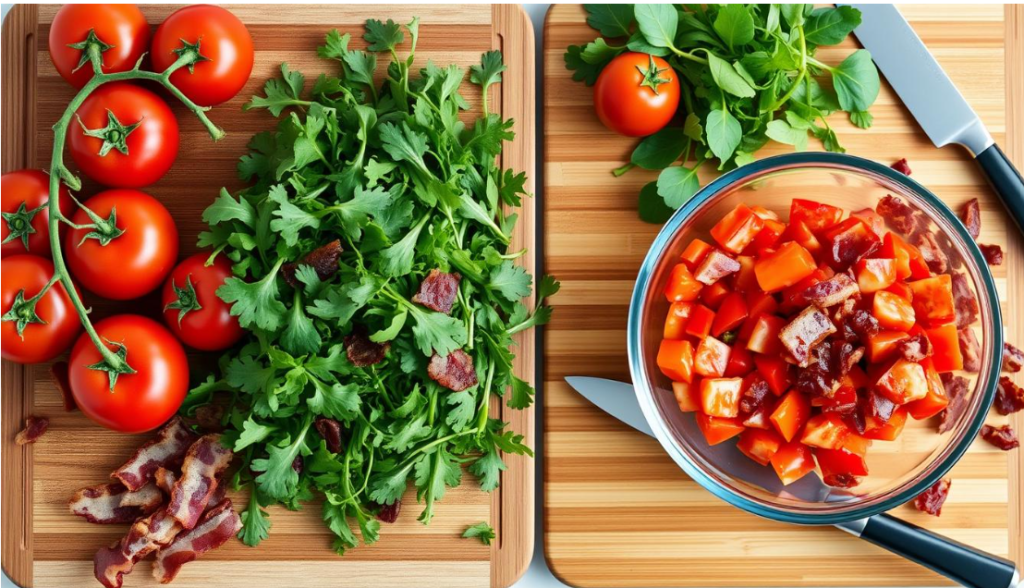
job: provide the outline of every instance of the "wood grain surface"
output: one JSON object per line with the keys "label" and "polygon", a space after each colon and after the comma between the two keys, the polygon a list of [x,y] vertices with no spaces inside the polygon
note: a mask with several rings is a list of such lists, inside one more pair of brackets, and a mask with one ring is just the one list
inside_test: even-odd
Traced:
{"label": "wood grain surface", "polygon": [[[592,406],[563,382],[565,375],[593,375],[629,381],[625,343],[626,312],[636,272],[659,227],[640,222],[635,212],[637,192],[657,174],[636,169],[617,179],[609,172],[628,160],[635,141],[607,132],[593,113],[591,89],[573,81],[562,60],[566,45],[589,42],[598,34],[585,24],[585,11],[578,5],[556,5],[548,12],[544,44],[544,268],[563,282],[552,321],[544,335],[544,545],[550,567],[561,580],[577,586],[914,586],[949,584],[946,579],[832,528],[800,528],[757,518],[724,504],[686,477],[654,440],[632,430]],[[916,5],[899,7],[997,139],[1024,170],[1024,8],[1020,6],[970,5]],[[1008,341],[1024,341],[1024,297],[1024,260],[1018,235],[967,153],[955,146],[936,150],[888,85],[884,85],[874,109],[875,126],[866,132],[855,128],[842,115],[829,119],[849,153],[888,163],[907,157],[915,177],[955,209],[971,197],[981,198],[984,222],[982,240],[1008,247],[1007,264],[993,269],[1002,304]],[[978,441],[950,474],[955,482],[941,518],[930,517],[905,505],[892,514],[979,548],[1024,562],[1024,513],[1020,498],[1024,472],[1020,450],[1005,453]],[[843,45],[818,51],[823,62],[838,62],[857,45],[850,39]],[[758,154],[759,158],[790,150],[774,143]],[[1018,430],[1024,429],[1024,415],[1011,418]],[[990,423],[1007,421],[993,413]]]}
{"label": "wood grain surface", "polygon": [[[203,227],[200,215],[222,186],[240,188],[234,166],[253,133],[274,128],[275,120],[266,112],[243,113],[241,107],[285,61],[311,78],[334,67],[316,57],[315,49],[330,28],[352,33],[354,47],[363,48],[363,24],[367,18],[393,19],[404,24],[417,14],[421,19],[416,69],[427,62],[456,63],[467,70],[488,49],[503,49],[508,70],[489,98],[493,108],[514,119],[517,138],[502,154],[502,165],[526,172],[531,179],[526,188],[533,192],[534,152],[534,49],[532,25],[518,6],[237,5],[229,7],[249,26],[257,52],[251,80],[235,99],[212,110],[209,116],[229,134],[215,145],[195,118],[172,102],[180,124],[182,147],[175,165],[163,179],[146,189],[168,207],[178,222],[182,258],[194,252],[197,234]],[[380,542],[370,547],[362,546],[339,558],[330,548],[330,534],[321,521],[319,504],[311,504],[298,513],[271,506],[271,537],[255,549],[233,541],[186,567],[174,583],[178,587],[389,586],[508,587],[525,571],[533,552],[534,463],[529,458],[507,457],[500,491],[483,494],[472,480],[448,492],[429,528],[419,523],[414,491],[406,495],[400,520],[382,529]],[[24,366],[3,362],[2,443],[3,570],[20,586],[92,586],[92,557],[96,549],[121,537],[127,527],[92,525],[67,513],[66,500],[77,487],[102,482],[147,436],[127,436],[100,429],[78,412],[65,413],[46,364]],[[4,20],[2,80],[3,172],[26,167],[48,167],[53,125],[74,93],[51,65],[47,49],[48,26],[58,6],[16,6]],[[532,199],[526,199],[512,246],[531,249],[521,262],[534,271],[535,214]],[[12,440],[29,413],[51,417],[50,431],[35,445],[19,448]],[[86,297],[99,317],[126,310],[157,316],[158,297],[148,296],[127,306]],[[532,444],[534,433],[533,411],[512,411],[496,401],[491,408]],[[516,370],[527,381],[535,380],[535,351],[532,333],[518,338]],[[466,526],[489,519],[499,534],[492,548],[460,537]],[[125,579],[127,588],[155,585],[147,562]],[[146,4],[141,8],[154,28],[177,7]],[[467,83],[463,93],[478,114],[480,93]],[[81,195],[95,194],[99,187],[86,181]],[[190,355],[194,370],[210,359]]]}

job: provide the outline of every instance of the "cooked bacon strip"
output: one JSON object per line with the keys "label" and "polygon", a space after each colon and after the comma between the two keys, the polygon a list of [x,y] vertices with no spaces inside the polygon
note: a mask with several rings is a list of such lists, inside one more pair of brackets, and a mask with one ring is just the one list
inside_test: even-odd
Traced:
{"label": "cooked bacon strip", "polygon": [[431,269],[420,285],[418,292],[413,296],[412,301],[431,309],[446,314],[450,313],[458,291],[458,287],[461,280],[461,275],[457,273],[449,273],[443,272],[438,269]]}
{"label": "cooked bacon strip", "polygon": [[172,488],[170,499],[167,509],[170,516],[176,519],[186,529],[193,529],[205,509],[218,485],[218,477],[229,465],[233,457],[233,452],[222,444],[218,434],[208,434],[196,441],[188,450],[185,456],[180,476]]}
{"label": "cooked bacon strip", "polygon": [[994,446],[1004,451],[1008,451],[1015,448],[1019,447],[1020,443],[1013,428],[1009,424],[999,427],[995,427],[985,424],[980,431],[980,436],[985,440]]}
{"label": "cooked bacon strip", "polygon": [[1008,415],[1019,411],[1024,410],[1024,389],[1016,385],[1010,377],[1002,376],[999,381],[993,406],[999,414]]}
{"label": "cooked bacon strip", "polygon": [[966,399],[968,387],[968,382],[965,378],[948,373],[943,373],[940,376],[946,394],[949,399],[949,403],[945,409],[940,413],[940,423],[938,429],[939,434],[952,430],[961,417],[967,406]]}
{"label": "cooked bacon strip", "polygon": [[961,219],[971,237],[976,240],[980,235],[981,226],[980,207],[979,200],[975,198],[965,203],[961,211]]}
{"label": "cooked bacon strip", "polygon": [[137,491],[131,491],[117,481],[105,484],[82,488],[75,492],[69,502],[69,509],[72,514],[82,517],[94,524],[111,524],[128,523],[154,512],[163,504],[164,496],[154,484],[147,484]]}
{"label": "cooked bacon strip", "polygon": [[225,499],[205,513],[199,523],[191,530],[178,535],[171,544],[157,552],[153,568],[153,576],[161,583],[169,583],[175,578],[183,565],[195,560],[204,553],[222,545],[237,534],[242,526],[240,518],[233,509],[230,499]]}
{"label": "cooked bacon strip", "polygon": [[1009,343],[1004,343],[1004,347],[1002,365],[1002,370],[1009,372],[1019,372],[1024,366],[1024,352],[1013,345]]}
{"label": "cooked bacon strip", "polygon": [[61,394],[64,408],[67,413],[77,409],[77,405],[71,392],[69,377],[69,366],[67,362],[61,361],[51,364],[50,373],[58,390]]}
{"label": "cooked bacon strip", "polygon": [[900,198],[890,195],[886,195],[880,199],[876,205],[876,211],[887,223],[890,226],[899,233],[906,235],[912,234],[917,227],[916,212],[912,207],[904,203]]}
{"label": "cooked bacon strip", "polygon": [[783,345],[798,364],[805,368],[809,363],[811,351],[827,337],[836,332],[836,328],[825,314],[818,308],[814,306],[808,306],[782,328],[779,334],[779,338]]}
{"label": "cooked bacon strip", "polygon": [[34,443],[48,430],[49,420],[47,417],[42,417],[30,416],[25,419],[25,427],[16,435],[15,440],[16,444],[20,446]]}
{"label": "cooked bacon strip", "polygon": [[926,231],[922,232],[918,232],[912,239],[913,243],[919,250],[922,257],[931,271],[936,274],[941,274],[946,273],[949,269],[949,260],[939,243],[934,233]]}
{"label": "cooked bacon strip", "polygon": [[430,377],[441,385],[455,392],[461,392],[477,384],[478,380],[473,363],[473,359],[461,349],[457,349],[444,358],[436,353],[432,356],[427,370]]}
{"label": "cooked bacon strip", "polygon": [[357,367],[365,367],[379,363],[384,360],[390,349],[390,342],[386,342],[382,344],[371,341],[365,333],[355,332],[347,336],[343,340],[347,357],[350,363]]}
{"label": "cooked bacon strip", "polygon": [[839,273],[831,278],[808,287],[803,293],[804,299],[820,308],[831,307],[841,303],[850,298],[859,294],[860,290],[856,282],[846,273]]}
{"label": "cooked bacon strip", "polygon": [[942,507],[948,496],[949,491],[951,487],[951,480],[947,478],[939,480],[915,499],[913,504],[918,510],[937,517],[941,515]]}
{"label": "cooked bacon strip", "polygon": [[307,265],[313,267],[321,281],[327,280],[338,271],[340,257],[343,250],[339,240],[334,240],[310,252],[299,261],[284,264],[281,269],[281,275],[286,282],[293,287],[300,286],[295,276],[299,265]]}
{"label": "cooked bacon strip", "polygon": [[152,552],[163,546],[169,545],[182,530],[181,524],[168,515],[166,510],[161,509],[146,517],[137,520],[130,528],[126,536],[113,546],[101,548],[94,557],[94,573],[97,580],[107,588],[121,588],[124,574],[130,573],[136,563]]}
{"label": "cooked bacon strip", "polygon": [[979,247],[989,266],[997,266],[1002,265],[1004,256],[1001,246],[996,244],[978,244]]}
{"label": "cooked bacon strip", "polygon": [[196,440],[196,436],[179,417],[175,417],[161,428],[156,437],[139,448],[131,459],[113,473],[112,477],[118,480],[131,490],[137,490],[146,484],[152,477],[157,468],[173,466],[181,463],[187,450]]}
{"label": "cooked bacon strip", "polygon": [[177,473],[166,468],[160,467],[154,473],[154,481],[156,485],[160,490],[169,495],[178,477]]}

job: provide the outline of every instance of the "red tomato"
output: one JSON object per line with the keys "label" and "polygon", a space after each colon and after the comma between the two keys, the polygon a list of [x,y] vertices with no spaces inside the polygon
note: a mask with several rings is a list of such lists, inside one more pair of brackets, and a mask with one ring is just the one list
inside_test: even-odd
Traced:
{"label": "red tomato", "polygon": [[210,5],[196,5],[182,8],[171,14],[159,27],[153,37],[151,53],[154,71],[163,72],[179,58],[175,51],[185,43],[198,46],[199,52],[206,59],[194,64],[194,68],[182,67],[173,73],[169,79],[186,96],[199,105],[210,106],[222,103],[234,97],[248,81],[253,66],[254,52],[251,35],[242,22],[226,9]]}
{"label": "red tomato", "polygon": [[[22,293],[22,300],[29,300],[38,294],[54,275],[54,265],[47,259],[33,255],[18,255],[5,258],[2,267],[2,323],[0,329],[2,336],[2,358],[24,364],[45,362],[53,359],[69,347],[81,329],[81,323],[63,286],[59,283],[54,284],[36,303],[33,316],[30,309],[23,307],[25,315],[12,310],[18,294]],[[22,334],[18,334],[19,322],[23,327]]]}
{"label": "red tomato", "polygon": [[99,40],[109,46],[102,54],[103,73],[112,73],[130,70],[147,50],[150,34],[149,25],[139,8],[133,4],[66,4],[56,14],[51,24],[48,40],[50,56],[59,74],[74,87],[81,88],[93,77],[93,67],[88,61],[79,68],[83,55],[83,50],[69,46],[85,41],[91,29]]}
{"label": "red tomato", "polygon": [[78,167],[89,177],[107,186],[125,188],[140,188],[156,182],[170,169],[178,154],[179,136],[177,120],[167,104],[154,93],[143,88],[125,82],[104,85],[88,96],[76,112],[82,124],[76,121],[70,125],[68,139],[71,155]]}
{"label": "red tomato", "polygon": [[[174,266],[178,251],[178,233],[172,217],[165,207],[152,196],[137,190],[116,189],[98,193],[83,204],[103,219],[109,220],[112,210],[116,210],[116,231],[123,231],[105,245],[97,238],[84,238],[93,229],[74,229],[68,232],[65,247],[68,267],[81,285],[93,292],[109,299],[124,300],[136,298],[157,288]],[[81,208],[72,219],[76,224],[88,224],[91,220]]]}
{"label": "red tomato", "polygon": [[[37,169],[26,169],[3,174],[0,178],[0,190],[2,201],[0,205],[3,215],[3,222],[0,226],[0,257],[15,254],[29,253],[49,257],[51,251],[49,239],[48,220],[48,209],[38,209],[49,201],[49,175]],[[59,207],[65,215],[71,214],[73,207],[67,188],[61,183],[59,195]]]}
{"label": "red tomato", "polygon": [[228,348],[240,339],[244,333],[236,317],[230,314],[230,306],[216,295],[216,291],[232,273],[230,263],[223,257],[217,257],[211,265],[204,265],[208,256],[204,254],[197,254],[183,260],[174,270],[162,289],[162,300],[164,320],[172,332],[188,346],[205,351],[214,351]]}
{"label": "red tomato", "polygon": [[613,59],[601,72],[594,87],[594,103],[597,116],[608,129],[623,135],[637,137],[651,135],[667,125],[677,110],[680,96],[680,88],[676,73],[664,59],[641,53],[627,52]]}
{"label": "red tomato", "polygon": [[[151,430],[161,425],[176,413],[188,390],[188,366],[184,350],[170,332],[158,323],[142,316],[125,314],[111,317],[94,324],[100,338],[122,345],[127,349],[126,360],[135,373],[118,374],[113,391],[110,386],[108,372],[88,367],[102,362],[102,357],[90,338],[83,334],[74,345],[69,362],[69,378],[72,394],[79,409],[96,423],[113,430],[129,433],[139,433]],[[116,345],[108,345],[112,351],[119,351]]]}

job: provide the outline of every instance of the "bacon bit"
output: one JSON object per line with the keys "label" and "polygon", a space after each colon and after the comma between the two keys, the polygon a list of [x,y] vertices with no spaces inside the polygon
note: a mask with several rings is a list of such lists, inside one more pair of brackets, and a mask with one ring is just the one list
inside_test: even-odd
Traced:
{"label": "bacon bit", "polygon": [[961,219],[971,237],[976,240],[980,235],[981,226],[980,207],[979,200],[975,198],[965,203],[961,211]]}
{"label": "bacon bit", "polygon": [[861,480],[857,477],[846,473],[839,473],[837,474],[828,474],[823,479],[823,483],[828,486],[838,488],[852,488],[858,486]]}
{"label": "bacon bit", "polygon": [[170,516],[178,520],[185,529],[193,529],[205,509],[218,485],[217,477],[227,468],[233,457],[233,452],[222,444],[218,434],[208,434],[196,441],[188,450],[183,463],[180,477],[173,486],[167,510]]}
{"label": "bacon bit", "polygon": [[714,249],[708,254],[697,268],[694,274],[694,277],[697,281],[710,286],[722,278],[739,271],[741,266],[739,262],[718,250]]}
{"label": "bacon bit", "polygon": [[851,316],[849,323],[854,332],[863,340],[872,335],[877,334],[880,330],[880,325],[875,317],[865,310],[856,309]]}
{"label": "bacon bit", "polygon": [[1008,451],[1015,448],[1019,447],[1020,443],[1013,428],[1008,424],[997,428],[989,425],[984,425],[980,432],[980,436],[994,446],[1004,451]]}
{"label": "bacon bit", "polygon": [[379,510],[376,515],[376,518],[382,522],[389,523],[393,523],[397,521],[401,508],[401,498],[390,504],[381,505]]}
{"label": "bacon bit", "polygon": [[137,490],[148,482],[159,467],[173,467],[181,463],[188,449],[198,438],[179,417],[175,417],[162,427],[154,438],[139,448],[131,459],[110,475],[131,490]]}
{"label": "bacon bit", "polygon": [[993,405],[998,413],[1002,415],[1008,415],[1019,411],[1024,410],[1024,389],[1018,386],[1007,375],[1000,378],[996,393],[995,401]]}
{"label": "bacon bit", "polygon": [[863,346],[854,347],[851,343],[844,342],[840,347],[833,363],[833,367],[840,375],[844,376],[848,374],[852,369],[864,356],[866,351]]}
{"label": "bacon bit", "polygon": [[384,360],[390,349],[390,342],[386,342],[382,344],[372,342],[365,333],[358,333],[354,332],[343,339],[347,358],[355,367],[365,367],[379,363]]}
{"label": "bacon bit", "polygon": [[919,250],[922,257],[932,272],[936,274],[946,273],[949,268],[949,260],[932,232],[917,232],[912,239],[914,244]]}
{"label": "bacon bit", "polygon": [[318,416],[314,422],[314,426],[320,435],[324,440],[328,451],[336,454],[341,452],[341,425],[339,421],[328,417]]}
{"label": "bacon bit", "polygon": [[797,377],[794,386],[800,393],[806,396],[817,397],[831,397],[838,382],[826,371],[817,365],[814,365],[808,368],[798,370]]}
{"label": "bacon bit", "polygon": [[171,470],[161,467],[154,472],[154,482],[158,488],[169,496],[178,477],[177,473]]}
{"label": "bacon bit", "polygon": [[82,488],[76,491],[67,504],[71,513],[84,518],[91,523],[100,524],[111,524],[128,523],[153,512],[163,504],[164,496],[154,484],[148,484],[136,491],[129,491],[122,483],[113,482],[105,484]]}
{"label": "bacon bit", "polygon": [[988,265],[993,266],[998,266],[1002,265],[1004,256],[1001,246],[994,244],[978,244],[979,247]]}
{"label": "bacon bit", "polygon": [[427,371],[430,378],[452,391],[461,392],[477,384],[478,381],[472,358],[461,349],[457,349],[444,358],[435,353],[431,358]]}
{"label": "bacon bit", "polygon": [[1009,343],[1004,343],[1004,347],[1002,365],[1002,370],[1009,372],[1019,372],[1024,366],[1024,352],[1013,345]]}
{"label": "bacon bit", "polygon": [[161,549],[157,552],[153,568],[153,577],[161,583],[169,583],[176,577],[182,566],[197,559],[201,555],[224,544],[241,530],[242,524],[239,516],[232,508],[230,499],[225,499],[205,513],[199,523],[192,530],[179,534],[170,545]]}
{"label": "bacon bit", "polygon": [[875,235],[882,235],[884,228],[884,221],[880,215],[870,208],[865,208],[851,213],[851,217],[859,218],[861,220],[868,226]]}
{"label": "bacon bit", "polygon": [[904,359],[914,362],[918,362],[932,355],[933,349],[930,341],[922,332],[918,334],[900,341],[897,346],[898,351]]}
{"label": "bacon bit", "polygon": [[179,523],[167,514],[166,510],[161,509],[146,517],[137,520],[130,528],[126,536],[112,546],[99,549],[94,558],[94,573],[97,580],[107,588],[121,588],[123,581],[123,575],[131,572],[137,562],[162,546],[169,545],[182,529]]}
{"label": "bacon bit", "polygon": [[69,376],[69,363],[62,361],[51,364],[50,373],[55,385],[60,393],[62,398],[64,409],[67,412],[72,412],[78,408],[71,391]]}
{"label": "bacon bit", "polygon": [[758,374],[755,373],[753,378],[743,393],[739,403],[739,410],[741,414],[748,415],[753,413],[759,408],[764,405],[765,400],[771,392],[766,380]]}
{"label": "bacon bit", "polygon": [[961,273],[951,273],[951,280],[956,318],[956,323],[958,328],[964,328],[972,324],[977,321],[980,310],[977,300],[965,275]]}
{"label": "bacon bit", "polygon": [[893,229],[902,234],[908,235],[913,233],[917,227],[917,222],[915,218],[915,211],[912,207],[905,204],[900,198],[890,195],[886,195],[880,199],[876,206],[875,210]]}
{"label": "bacon bit", "polygon": [[889,166],[893,169],[910,177],[911,173],[911,169],[906,159],[907,158],[902,158]]}
{"label": "bacon bit", "polygon": [[883,395],[872,390],[868,393],[867,414],[884,423],[888,422],[894,413],[897,405]]}
{"label": "bacon bit", "polygon": [[938,481],[920,495],[914,499],[914,506],[920,511],[939,517],[941,514],[942,507],[948,496],[951,485],[951,480],[947,478]]}
{"label": "bacon bit", "polygon": [[298,262],[285,263],[281,268],[281,274],[286,283],[294,287],[298,287],[299,283],[296,277],[296,272],[299,265],[308,265],[314,269],[321,281],[326,281],[338,271],[340,257],[343,250],[340,244],[340,240],[335,240],[315,249],[306,255]]}
{"label": "bacon bit", "polygon": [[839,273],[827,280],[813,285],[803,291],[803,296],[807,302],[811,303],[820,308],[825,308],[837,305],[854,296],[858,295],[860,291],[856,282],[846,273]]}
{"label": "bacon bit", "polygon": [[443,272],[438,269],[431,269],[420,285],[418,292],[413,296],[412,301],[433,310],[446,314],[450,314],[461,279],[460,273],[449,273]]}
{"label": "bacon bit", "polygon": [[49,423],[49,419],[46,417],[28,416],[25,420],[25,427],[16,435],[15,440],[17,445],[22,446],[34,443],[39,440],[48,429]]}
{"label": "bacon bit", "polygon": [[822,311],[814,306],[808,306],[779,331],[779,338],[783,345],[800,365],[806,366],[810,358],[810,352],[828,336],[836,332],[836,328]]}
{"label": "bacon bit", "polygon": [[963,357],[963,369],[968,372],[973,373],[979,373],[982,363],[980,355],[981,349],[973,329],[970,328],[958,329],[958,340],[961,353]]}
{"label": "bacon bit", "polygon": [[940,423],[938,429],[938,433],[944,433],[953,429],[966,408],[966,399],[968,387],[968,382],[965,378],[947,373],[939,374],[946,394],[949,399],[949,403],[945,409],[940,413]]}

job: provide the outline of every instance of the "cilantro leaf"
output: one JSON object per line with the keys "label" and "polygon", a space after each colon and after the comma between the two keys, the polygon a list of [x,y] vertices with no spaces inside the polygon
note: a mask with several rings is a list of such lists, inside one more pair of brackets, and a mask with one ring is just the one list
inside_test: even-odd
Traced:
{"label": "cilantro leaf", "polygon": [[271,525],[267,512],[262,509],[257,499],[257,491],[254,485],[250,490],[250,497],[248,507],[240,515],[243,526],[238,535],[245,545],[254,547],[269,536],[269,532]]}
{"label": "cilantro leaf", "polygon": [[462,534],[462,538],[477,538],[485,545],[491,545],[492,540],[496,539],[496,533],[487,521],[478,523],[467,528]]}
{"label": "cilantro leaf", "polygon": [[453,317],[437,312],[426,311],[414,306],[409,306],[414,322],[412,331],[417,348],[426,356],[430,356],[434,352],[441,356],[446,356],[456,349],[461,348],[467,341],[466,329],[461,321]]}
{"label": "cilantro leaf", "polygon": [[284,304],[278,298],[279,293],[276,279],[281,260],[274,270],[258,281],[248,282],[236,277],[227,278],[224,283],[216,292],[220,298],[231,305],[230,314],[239,318],[240,325],[245,328],[256,327],[268,331],[275,331],[279,329],[286,311]]}
{"label": "cilantro leaf", "polygon": [[404,35],[399,24],[390,19],[385,23],[375,19],[371,19],[366,22],[366,31],[364,38],[368,44],[367,50],[372,52],[389,51],[394,51],[397,45],[401,44],[404,40]]}

